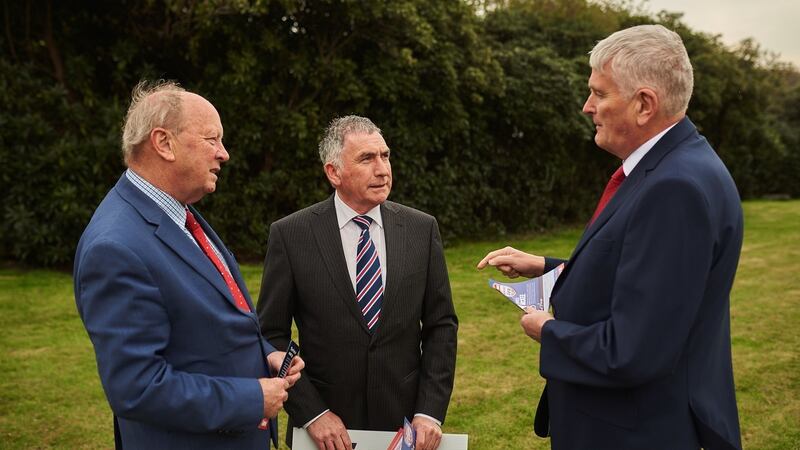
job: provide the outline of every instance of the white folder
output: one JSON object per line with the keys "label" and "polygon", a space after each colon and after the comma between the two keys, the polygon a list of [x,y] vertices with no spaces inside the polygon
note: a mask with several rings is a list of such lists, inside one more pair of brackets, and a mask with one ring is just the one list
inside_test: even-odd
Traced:
{"label": "white folder", "polygon": [[[352,443],[356,444],[355,450],[386,450],[397,432],[356,430],[347,430]],[[438,450],[468,450],[468,435],[464,434],[443,434]],[[313,441],[304,429],[300,428],[293,428],[293,435],[292,450],[319,450]]]}

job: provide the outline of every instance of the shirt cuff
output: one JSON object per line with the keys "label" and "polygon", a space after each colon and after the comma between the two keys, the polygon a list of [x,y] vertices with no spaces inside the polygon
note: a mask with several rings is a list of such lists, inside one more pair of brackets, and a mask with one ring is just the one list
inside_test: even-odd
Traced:
{"label": "shirt cuff", "polygon": [[441,428],[442,422],[435,418],[431,416],[421,413],[417,413],[413,416],[416,417],[418,416],[423,417],[429,419],[435,423]]}
{"label": "shirt cuff", "polygon": [[554,269],[562,263],[566,264],[569,261],[563,259],[548,257],[544,257],[545,263],[543,273],[546,273]]}
{"label": "shirt cuff", "polygon": [[325,410],[315,417],[310,420],[305,424],[301,427],[304,429],[305,429],[318,419],[324,414],[330,411],[330,409],[325,409]]}

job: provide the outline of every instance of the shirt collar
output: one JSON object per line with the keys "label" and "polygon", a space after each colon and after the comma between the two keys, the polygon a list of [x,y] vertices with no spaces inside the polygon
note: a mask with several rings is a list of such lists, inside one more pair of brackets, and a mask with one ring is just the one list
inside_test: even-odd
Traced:
{"label": "shirt collar", "polygon": [[[336,211],[338,226],[341,229],[355,217],[360,215],[347,205],[340,197],[337,190],[334,195],[334,202]],[[380,211],[380,205],[378,205],[373,208],[363,215],[369,216],[376,223],[383,229],[381,212]]]}
{"label": "shirt collar", "polygon": [[623,161],[623,171],[627,177],[641,160],[664,135],[679,122],[676,122],[648,140],[638,148]]}
{"label": "shirt collar", "polygon": [[155,202],[157,206],[165,212],[172,221],[176,223],[179,227],[185,229],[186,215],[186,206],[165,192],[156,187],[145,179],[129,168],[125,172],[125,176],[140,190],[153,201]]}

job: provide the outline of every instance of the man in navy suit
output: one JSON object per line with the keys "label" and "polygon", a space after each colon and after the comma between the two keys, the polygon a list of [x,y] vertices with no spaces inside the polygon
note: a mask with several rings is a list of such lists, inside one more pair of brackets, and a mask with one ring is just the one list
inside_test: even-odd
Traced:
{"label": "man in navy suit", "polygon": [[78,245],[74,264],[74,285],[77,308],[93,343],[101,382],[114,415],[116,447],[162,449],[212,449],[227,448],[268,449],[270,436],[277,443],[277,425],[273,419],[288,397],[287,390],[297,381],[304,363],[297,357],[285,379],[271,377],[280,367],[284,353],[276,351],[261,335],[258,319],[234,257],[192,205],[215,190],[221,167],[230,157],[222,143],[223,129],[217,111],[207,100],[172,83],[164,82],[149,87],[143,82],[137,86],[125,121],[122,143],[127,170],[97,208]]}
{"label": "man in navy suit", "polygon": [[[520,320],[525,333],[540,343],[540,373],[547,381],[533,425],[539,436],[550,436],[553,449],[741,449],[731,358],[729,296],[741,250],[743,227],[741,204],[735,184],[721,160],[685,115],[693,87],[692,67],[680,36],[659,25],[644,25],[620,31],[599,42],[591,52],[590,94],[583,108],[596,125],[595,143],[622,161],[555,286],[551,299],[555,315],[530,309]],[[494,266],[508,276],[537,277],[561,262],[506,247],[489,253],[477,267]]]}

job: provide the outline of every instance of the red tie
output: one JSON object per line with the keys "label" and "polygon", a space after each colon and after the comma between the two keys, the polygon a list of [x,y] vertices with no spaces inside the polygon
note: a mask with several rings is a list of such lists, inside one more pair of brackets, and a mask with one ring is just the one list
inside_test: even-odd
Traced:
{"label": "red tie", "polygon": [[250,312],[250,309],[241,291],[229,272],[214,252],[209,243],[206,236],[198,222],[191,212],[187,208],[186,213],[186,225],[189,230],[205,254],[211,261],[222,276],[232,295],[238,307],[245,312]]}
{"label": "red tie", "polygon": [[589,223],[590,226],[600,214],[614,195],[619,187],[625,179],[625,174],[621,165],[613,174],[606,187],[599,201],[595,211]]}

